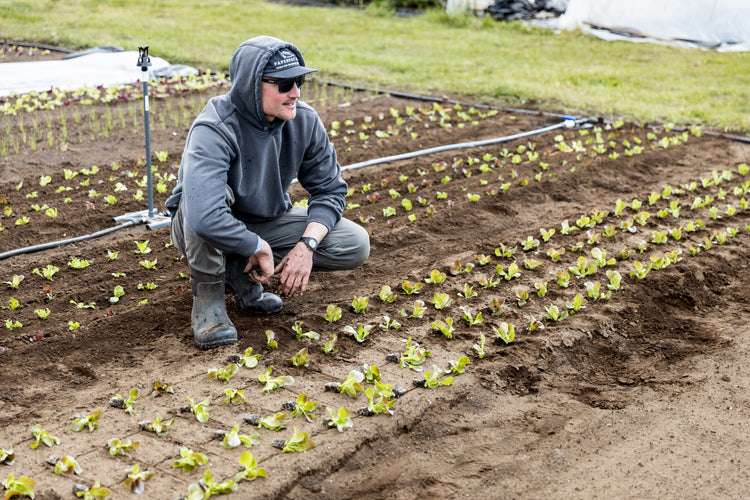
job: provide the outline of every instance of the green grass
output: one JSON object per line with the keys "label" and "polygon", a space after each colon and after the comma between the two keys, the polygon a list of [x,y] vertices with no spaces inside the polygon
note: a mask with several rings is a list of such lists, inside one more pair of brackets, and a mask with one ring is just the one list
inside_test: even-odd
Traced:
{"label": "green grass", "polygon": [[157,0],[136,3],[125,0],[0,0],[0,36],[14,40],[50,43],[72,48],[112,45],[135,51],[138,45],[150,45],[150,53],[174,63],[186,63],[205,69],[226,70],[231,54],[240,42],[260,34],[273,35],[299,45],[309,65],[320,69],[323,79],[380,88],[440,95],[493,104],[533,106],[545,110],[648,121],[706,125],[716,129],[750,130],[750,89],[743,78],[750,63],[750,53],[720,53],[647,44],[608,42],[576,32],[554,33],[513,23],[508,24],[467,16],[450,21],[442,11],[411,17],[380,16],[373,10],[360,10],[289,6],[255,0]]}

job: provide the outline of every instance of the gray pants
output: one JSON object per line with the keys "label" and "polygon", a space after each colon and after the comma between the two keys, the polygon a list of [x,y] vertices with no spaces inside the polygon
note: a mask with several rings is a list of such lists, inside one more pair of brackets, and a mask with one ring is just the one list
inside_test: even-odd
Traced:
{"label": "gray pants", "polygon": [[[352,269],[362,264],[369,256],[369,236],[366,230],[350,220],[342,218],[321,242],[313,257],[313,270],[335,270]],[[212,246],[193,232],[184,219],[181,203],[171,223],[171,235],[174,245],[186,258],[191,269],[207,274],[216,275],[225,273],[225,258],[223,252]],[[247,228],[269,243],[273,252],[276,265],[297,244],[307,225],[307,208],[294,207],[278,218],[264,223],[246,224]],[[228,202],[233,201],[233,196],[228,192]]]}

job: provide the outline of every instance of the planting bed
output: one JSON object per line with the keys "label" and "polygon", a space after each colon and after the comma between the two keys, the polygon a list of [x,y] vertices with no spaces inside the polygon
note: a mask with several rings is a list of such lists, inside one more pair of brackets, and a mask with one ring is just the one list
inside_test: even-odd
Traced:
{"label": "planting bed", "polygon": [[[501,144],[439,153],[344,172],[351,189],[345,216],[371,229],[372,257],[359,270],[313,274],[306,294],[287,299],[280,315],[261,318],[240,313],[228,296],[229,313],[239,331],[240,343],[204,353],[195,347],[189,325],[191,301],[187,266],[170,244],[169,229],[134,226],[102,237],[0,260],[0,369],[0,449],[15,450],[15,463],[0,466],[0,477],[33,477],[37,498],[71,498],[74,484],[104,484],[118,499],[128,494],[123,484],[133,464],[156,474],[144,484],[148,498],[179,498],[208,471],[217,483],[233,478],[243,452],[250,451],[269,477],[237,484],[241,498],[395,498],[472,496],[481,490],[487,497],[741,497],[750,494],[749,392],[748,272],[750,147],[714,136],[628,124],[598,124],[586,129],[562,129]],[[0,160],[0,252],[83,235],[113,226],[113,217],[146,207],[134,197],[144,176],[141,104],[123,89],[119,99],[85,105],[73,96],[67,106],[0,116],[4,152]],[[441,145],[505,136],[559,123],[557,118],[347,91],[311,83],[303,91],[329,128],[342,165]],[[171,85],[154,86],[151,138],[159,209],[174,184],[187,127],[205,100],[228,89],[209,77],[187,93]],[[325,391],[361,365],[379,366],[383,382],[405,389],[388,415],[359,416],[369,399]],[[278,432],[248,425],[245,415],[271,416],[300,394],[319,404],[314,422],[294,417]],[[261,356],[255,369],[242,368],[225,384],[207,375],[210,369],[228,367],[228,357],[250,347]],[[471,361],[451,385],[420,389],[413,382],[466,356]],[[260,444],[226,450],[213,435],[237,425],[241,434],[260,434]],[[281,453],[271,441],[291,439],[294,428],[307,433],[316,447],[304,453]],[[408,339],[431,353],[417,371],[387,360],[405,353]],[[207,455],[209,462],[190,475],[173,466],[182,446]],[[342,432],[326,428],[327,408],[349,408],[354,426]],[[68,455],[77,459],[83,473],[72,477],[56,475],[46,459]],[[266,395],[258,378],[268,368],[295,381]],[[133,416],[109,404],[111,397],[139,388]],[[129,456],[111,456],[105,443],[113,438],[141,443]],[[73,418],[101,410],[97,430],[72,432]],[[175,424],[165,437],[139,429],[139,422],[158,418]],[[36,423],[61,441],[59,445],[30,448]],[[205,423],[179,408],[209,399],[210,415]],[[225,388],[245,390],[245,403],[223,404]],[[306,346],[309,366],[293,367],[288,360]],[[344,329],[373,326],[362,343]],[[354,297],[370,298],[363,315],[352,310]],[[431,326],[452,319],[452,339]],[[170,383],[174,392],[156,397],[155,381]],[[328,305],[342,308],[339,321],[325,320]],[[404,282],[423,285],[418,294],[404,294]],[[320,350],[334,333],[338,338],[330,355]],[[452,302],[440,310],[433,304],[439,292]],[[295,322],[300,332],[318,332],[320,339],[296,338]],[[279,348],[267,349],[267,330],[274,332]],[[387,284],[396,300],[388,303],[379,297]],[[414,317],[416,300],[424,301],[423,317]],[[291,189],[295,202],[306,198],[298,186]],[[442,284],[424,281],[444,272]],[[516,331],[512,341],[504,334],[510,324]],[[401,328],[381,328],[388,318]]]}

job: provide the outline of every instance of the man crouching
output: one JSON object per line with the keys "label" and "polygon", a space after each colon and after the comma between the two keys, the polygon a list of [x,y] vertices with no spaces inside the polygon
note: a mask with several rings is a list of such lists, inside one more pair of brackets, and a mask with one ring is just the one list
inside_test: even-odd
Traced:
{"label": "man crouching", "polygon": [[[369,235],[360,226],[342,217],[347,189],[336,154],[322,122],[313,108],[298,100],[307,74],[318,70],[306,67],[302,55],[295,45],[262,35],[242,43],[230,60],[231,91],[210,100],[191,126],[184,150],[176,187],[166,204],[173,216],[171,232],[174,245],[185,257],[189,265],[193,298],[191,324],[197,345],[204,350],[237,342],[237,331],[226,313],[225,289],[234,293],[238,307],[251,314],[274,314],[282,309],[282,300],[278,295],[265,291],[262,284],[279,272],[279,293],[290,297],[296,292],[304,293],[312,270],[353,269],[369,257]],[[287,190],[295,177],[310,196],[306,208],[292,206]]]}

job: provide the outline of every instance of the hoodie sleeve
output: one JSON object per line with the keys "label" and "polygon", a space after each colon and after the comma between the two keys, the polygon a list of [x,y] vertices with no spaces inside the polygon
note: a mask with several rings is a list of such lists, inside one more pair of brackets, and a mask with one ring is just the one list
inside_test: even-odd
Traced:
{"label": "hoodie sleeve", "polygon": [[215,127],[207,124],[197,124],[190,131],[182,161],[182,209],[188,225],[199,236],[220,251],[247,256],[254,254],[258,246],[259,237],[247,229],[244,223],[234,217],[227,203],[227,183],[229,167],[235,156],[236,146],[230,138]]}
{"label": "hoodie sleeve", "polygon": [[308,202],[308,222],[318,222],[324,224],[330,231],[340,219],[345,206],[345,196],[348,190],[348,186],[341,176],[341,168],[338,162],[335,150],[329,139],[322,122],[317,116],[313,126],[310,143],[307,148],[304,159],[298,173],[298,180],[311,196]]}

